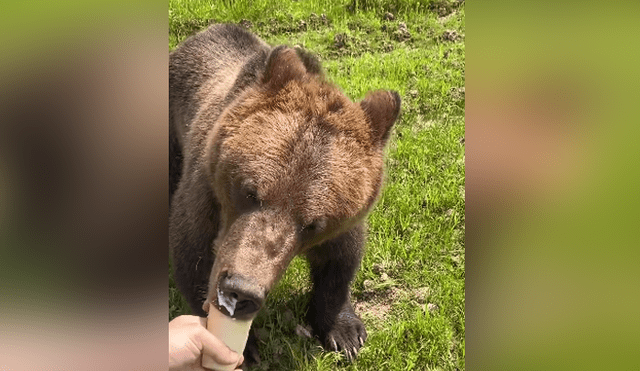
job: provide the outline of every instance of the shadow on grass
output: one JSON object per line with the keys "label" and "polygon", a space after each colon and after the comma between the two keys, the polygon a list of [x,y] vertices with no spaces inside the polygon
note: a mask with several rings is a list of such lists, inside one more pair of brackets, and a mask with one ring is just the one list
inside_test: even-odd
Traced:
{"label": "shadow on grass", "polygon": [[250,370],[281,370],[296,369],[314,362],[314,358],[323,352],[318,341],[314,338],[309,336],[311,332],[306,320],[306,314],[311,297],[311,293],[307,291],[288,295],[286,299],[282,299],[283,293],[277,296],[270,297],[266,305],[260,312],[254,321],[252,330],[257,337],[261,359],[261,363]]}

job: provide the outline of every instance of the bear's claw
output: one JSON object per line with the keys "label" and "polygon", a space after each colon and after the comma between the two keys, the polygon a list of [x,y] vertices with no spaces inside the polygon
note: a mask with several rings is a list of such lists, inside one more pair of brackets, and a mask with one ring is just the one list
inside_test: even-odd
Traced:
{"label": "bear's claw", "polygon": [[367,337],[367,333],[361,320],[353,312],[349,313],[342,312],[332,326],[324,331],[318,331],[319,337],[325,349],[338,352],[344,352],[346,358],[350,363],[355,359],[360,349],[364,344]]}
{"label": "bear's claw", "polygon": [[330,342],[329,342],[331,346],[330,347],[331,350],[336,352],[338,351],[338,347],[334,338],[332,337],[330,337]]}

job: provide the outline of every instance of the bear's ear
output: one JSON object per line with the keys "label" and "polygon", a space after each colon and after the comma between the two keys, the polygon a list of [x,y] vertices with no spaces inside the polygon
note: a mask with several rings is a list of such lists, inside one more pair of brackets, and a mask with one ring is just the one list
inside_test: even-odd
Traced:
{"label": "bear's ear", "polygon": [[321,64],[318,58],[314,55],[301,48],[297,47],[295,49],[298,56],[303,63],[305,67],[307,72],[312,74],[321,75],[323,74]]}
{"label": "bear's ear", "polygon": [[306,73],[307,70],[303,62],[299,57],[295,50],[284,46],[278,46],[271,51],[266,63],[266,69],[262,79],[262,82],[274,90],[278,90],[285,86],[287,82],[296,79],[302,79]]}
{"label": "bear's ear", "polygon": [[400,111],[401,101],[399,94],[394,91],[388,91],[380,90],[369,94],[359,103],[370,123],[374,141],[381,145],[385,144],[389,136],[390,130],[394,123],[398,117]]}

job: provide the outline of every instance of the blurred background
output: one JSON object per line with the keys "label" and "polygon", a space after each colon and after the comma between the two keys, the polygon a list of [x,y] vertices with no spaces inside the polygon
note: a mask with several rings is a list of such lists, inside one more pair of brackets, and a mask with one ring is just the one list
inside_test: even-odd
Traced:
{"label": "blurred background", "polygon": [[[640,75],[639,4],[632,2],[534,2],[486,1],[467,4],[466,138],[467,212],[466,362],[470,370],[532,370],[639,369],[638,277],[640,272],[638,215],[640,172],[638,107]],[[63,369],[67,370],[166,369],[168,260],[167,241],[168,195],[167,136],[167,3],[4,1],[0,6],[0,199],[0,364],[6,370]]]}
{"label": "blurred background", "polygon": [[640,363],[638,275],[640,271],[638,214],[640,173],[638,140],[640,131],[637,109],[639,100],[640,52],[638,45],[640,4],[636,2],[529,2],[487,1],[467,3],[466,125],[466,190],[467,200],[466,287],[467,363],[469,370],[549,370],[638,369]]}
{"label": "blurred background", "polygon": [[168,94],[167,5],[163,3],[114,2],[110,1],[27,2],[5,1],[0,6],[0,44],[3,50],[0,59],[0,296],[0,370],[159,370],[167,368],[168,202]]}

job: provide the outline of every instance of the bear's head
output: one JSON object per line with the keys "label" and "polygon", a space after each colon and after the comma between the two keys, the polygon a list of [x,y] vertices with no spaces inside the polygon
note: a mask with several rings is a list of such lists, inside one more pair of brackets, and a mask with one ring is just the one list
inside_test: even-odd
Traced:
{"label": "bear's head", "polygon": [[205,155],[207,159],[207,176],[220,207],[220,222],[218,235],[212,246],[216,256],[210,279],[208,295],[203,307],[207,311],[210,303],[224,308],[235,318],[253,318],[264,301],[267,294],[284,272],[293,257],[345,232],[361,221],[373,205],[380,191],[383,177],[383,152],[390,130],[400,112],[400,97],[396,92],[378,91],[369,94],[361,102],[353,103],[333,85],[325,81],[318,65],[313,59],[290,48],[278,47],[271,52],[266,62],[266,68],[257,82],[236,99],[222,114],[215,128],[208,137]]}

